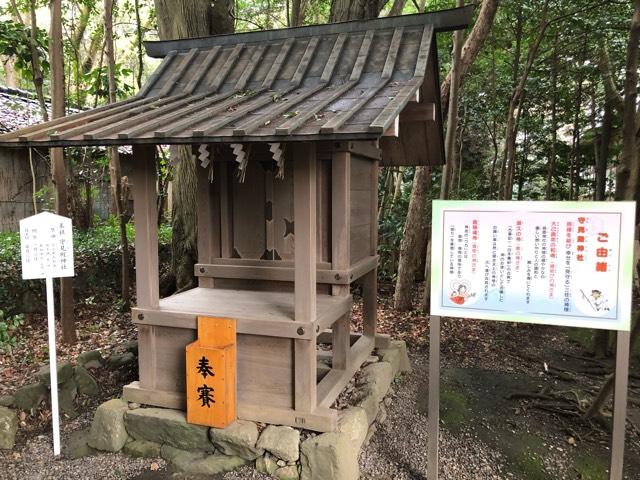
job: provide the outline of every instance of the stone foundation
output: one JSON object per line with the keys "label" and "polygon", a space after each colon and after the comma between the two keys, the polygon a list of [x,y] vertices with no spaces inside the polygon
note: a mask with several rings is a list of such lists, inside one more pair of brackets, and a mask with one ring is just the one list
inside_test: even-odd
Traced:
{"label": "stone foundation", "polygon": [[284,426],[258,424],[248,421],[238,420],[224,430],[188,424],[184,412],[159,408],[145,408],[116,399],[103,403],[96,411],[88,442],[89,446],[104,451],[122,451],[135,457],[164,458],[175,470],[194,475],[212,475],[232,470],[253,461],[257,470],[280,480],[357,480],[359,476],[358,455],[375,431],[377,422],[383,422],[387,415],[383,401],[397,375],[410,370],[405,342],[392,341],[387,348],[378,350],[376,355],[361,371],[352,387],[350,406],[340,411],[337,431],[319,434]]}

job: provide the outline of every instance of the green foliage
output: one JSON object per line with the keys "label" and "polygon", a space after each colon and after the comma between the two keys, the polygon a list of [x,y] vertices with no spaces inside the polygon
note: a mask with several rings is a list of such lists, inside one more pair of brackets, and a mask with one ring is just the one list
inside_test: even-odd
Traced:
{"label": "green foliage", "polygon": [[[74,263],[76,276],[74,280],[74,290],[87,296],[92,292],[117,289],[119,284],[121,255],[120,234],[117,219],[112,217],[102,225],[86,231],[74,230]],[[0,308],[7,317],[42,310],[44,294],[44,283],[38,280],[22,280],[21,273],[19,233],[9,233],[0,233],[0,263],[3,267],[0,271]],[[171,240],[171,227],[163,224],[158,231],[160,249],[167,250]],[[132,246],[135,238],[133,225],[127,224],[127,236]]]}
{"label": "green foliage", "polygon": [[[90,89],[95,96],[100,100],[104,102],[108,100],[108,66],[99,66],[92,69],[82,76],[82,80]],[[132,72],[131,69],[125,67],[120,63],[116,63],[114,70],[116,81],[116,97],[121,98],[130,96],[134,93],[134,89],[132,85],[126,82],[126,78],[131,76]]]}
{"label": "green foliage", "polygon": [[21,338],[19,334],[19,329],[24,323],[24,315],[20,314],[5,317],[4,311],[0,310],[0,350],[6,352],[11,352],[15,347],[19,345]]}
{"label": "green foliage", "polygon": [[[16,68],[22,77],[27,80],[32,80],[33,76],[31,66],[32,55],[31,54],[31,40],[30,27],[11,20],[0,20],[0,55],[10,57],[14,59]],[[41,69],[44,76],[48,76],[49,66],[47,57],[49,38],[45,30],[38,28],[36,38],[36,49],[38,53]]]}

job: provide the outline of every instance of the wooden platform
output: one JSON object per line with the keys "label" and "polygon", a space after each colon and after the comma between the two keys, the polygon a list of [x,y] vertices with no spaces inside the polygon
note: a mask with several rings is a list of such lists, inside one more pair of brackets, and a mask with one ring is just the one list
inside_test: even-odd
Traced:
{"label": "wooden platform", "polygon": [[237,332],[256,335],[311,339],[319,332],[330,326],[339,318],[351,311],[352,301],[350,296],[317,295],[317,313],[315,322],[306,322],[294,321],[294,293],[282,292],[270,292],[200,288],[194,289],[160,300],[158,308],[133,308],[133,321],[138,324],[197,329],[197,315],[234,318],[237,322]]}

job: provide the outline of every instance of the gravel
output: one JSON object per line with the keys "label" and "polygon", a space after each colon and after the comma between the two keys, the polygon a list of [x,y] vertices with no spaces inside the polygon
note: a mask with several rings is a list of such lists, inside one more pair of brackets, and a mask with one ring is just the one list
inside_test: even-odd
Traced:
{"label": "gravel", "polygon": [[[361,475],[364,479],[377,480],[387,479],[402,480],[412,480],[418,478],[426,478],[427,470],[427,424],[428,418],[417,410],[415,402],[419,387],[428,379],[428,366],[422,357],[411,357],[414,370],[393,386],[395,391],[389,398],[387,409],[387,418],[384,423],[378,424],[376,433],[360,456]],[[453,435],[441,428],[439,449],[440,455],[440,478],[460,480],[490,480],[507,478],[503,472],[502,460],[499,455],[470,434],[464,433]]]}
{"label": "gravel", "polygon": [[122,479],[137,475],[152,468],[162,469],[166,464],[163,460],[140,459],[132,458],[123,454],[114,454],[101,452],[96,455],[75,459],[71,459],[65,456],[65,447],[70,444],[70,439],[77,431],[88,430],[93,416],[93,411],[82,414],[75,420],[61,419],[61,437],[62,455],[56,459],[53,454],[52,433],[49,432],[27,438],[25,444],[24,437],[12,451],[6,451],[0,450],[0,478],[8,480],[41,480],[50,479],[61,480],[72,479],[77,480]]}

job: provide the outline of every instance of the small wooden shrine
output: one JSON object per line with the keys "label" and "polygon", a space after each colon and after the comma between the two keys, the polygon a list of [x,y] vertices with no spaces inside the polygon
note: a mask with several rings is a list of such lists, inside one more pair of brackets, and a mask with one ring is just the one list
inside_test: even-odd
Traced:
{"label": "small wooden shrine", "polygon": [[[134,98],[0,136],[0,146],[53,147],[97,145],[133,145],[130,179],[134,200],[137,301],[132,317],[139,333],[139,381],[125,387],[124,398],[141,404],[185,409],[185,347],[197,339],[198,317],[234,318],[236,331],[237,418],[331,432],[336,427],[337,411],[329,407],[376,346],[377,190],[379,165],[439,165],[444,162],[435,33],[464,27],[469,23],[472,7],[431,13],[183,40],[146,43],[147,54],[164,60]],[[161,300],[159,294],[156,195],[156,144],[192,144],[197,163],[198,287]],[[364,303],[362,333],[350,332],[351,286],[360,283]],[[325,359],[332,368],[320,378],[317,370],[318,358]],[[332,343],[331,350],[318,350],[318,343]]]}

